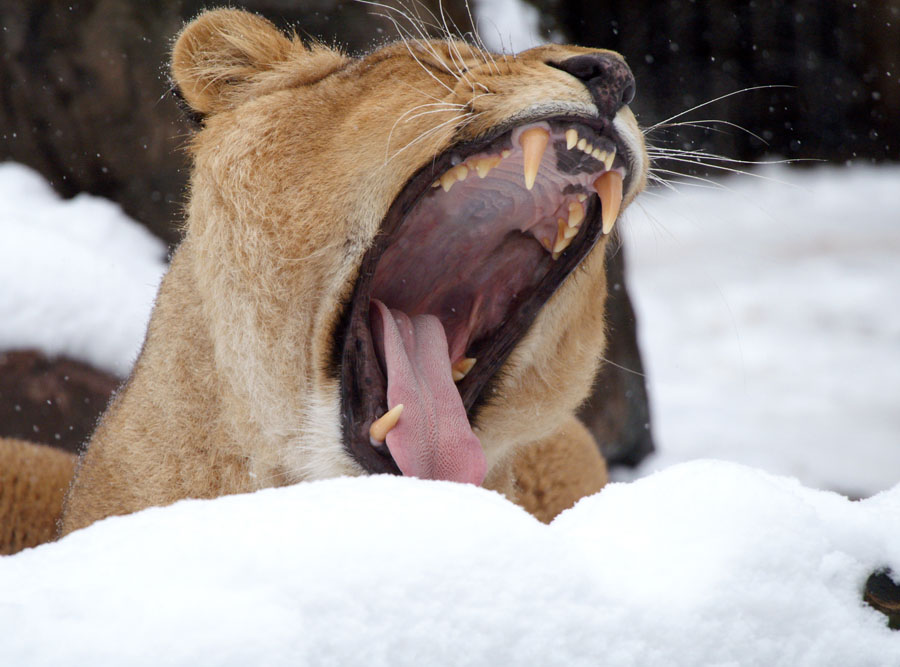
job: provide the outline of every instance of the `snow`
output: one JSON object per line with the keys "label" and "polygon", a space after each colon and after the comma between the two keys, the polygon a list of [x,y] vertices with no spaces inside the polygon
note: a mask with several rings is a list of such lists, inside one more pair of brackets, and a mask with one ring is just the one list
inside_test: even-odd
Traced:
{"label": "snow", "polygon": [[[721,183],[723,188],[648,193],[621,225],[625,234],[660,452],[626,483],[613,484],[544,526],[496,494],[465,485],[386,477],[329,480],[208,501],[191,501],[106,520],[55,543],[0,559],[0,665],[507,664],[885,666],[900,665],[900,636],[860,600],[866,577],[882,567],[900,573],[900,412],[900,305],[894,292],[900,281],[896,167],[799,170],[775,169]],[[77,357],[124,375],[135,355],[163,266],[164,248],[111,204],[85,195],[62,202],[39,177],[19,165],[0,168],[0,349],[30,346]],[[858,502],[811,485],[871,497]]]}
{"label": "snow", "polygon": [[897,166],[804,169],[771,168],[751,176],[728,179],[715,189],[679,186],[676,192],[644,195],[623,224],[629,262],[629,285],[636,305],[651,397],[653,426],[659,452],[636,473],[641,475],[677,462],[707,457],[733,460],[796,477],[806,484],[864,497],[900,482],[900,298],[900,216],[897,192],[900,170]]}
{"label": "snow", "polygon": [[521,0],[478,0],[473,6],[478,34],[490,51],[500,53],[517,53],[547,42],[539,33],[539,23],[540,15],[536,7]]}
{"label": "snow", "polygon": [[82,193],[67,202],[59,198],[39,174],[16,163],[0,163],[0,287],[0,350],[38,348],[51,355],[68,355],[120,376],[127,374],[139,351],[155,294],[165,266],[165,245],[107,200]]}
{"label": "snow", "polygon": [[59,541],[0,560],[0,665],[297,665],[642,665],[890,666],[900,664],[900,636],[886,628],[885,618],[861,602],[862,585],[873,569],[890,565],[900,572],[900,487],[859,503],[736,464],[707,461],[680,465],[631,484],[615,484],[583,501],[546,527],[498,495],[469,485],[384,476],[329,480],[208,501],[193,500],[101,522]]}

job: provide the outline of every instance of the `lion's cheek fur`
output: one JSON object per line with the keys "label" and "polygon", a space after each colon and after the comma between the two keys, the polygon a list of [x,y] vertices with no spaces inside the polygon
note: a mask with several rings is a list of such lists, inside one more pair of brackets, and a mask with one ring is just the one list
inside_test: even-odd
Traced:
{"label": "lion's cheek fur", "polygon": [[605,346],[604,306],[606,298],[606,280],[604,268],[605,241],[601,241],[579,268],[574,271],[544,307],[531,329],[510,356],[491,395],[476,419],[476,431],[484,447],[489,469],[510,464],[510,457],[518,448],[548,437],[561,428],[588,394]]}

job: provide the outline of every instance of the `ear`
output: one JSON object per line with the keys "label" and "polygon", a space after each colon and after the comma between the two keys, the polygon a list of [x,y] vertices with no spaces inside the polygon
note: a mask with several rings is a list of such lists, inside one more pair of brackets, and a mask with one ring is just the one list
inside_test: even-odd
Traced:
{"label": "ear", "polygon": [[253,14],[239,10],[221,9],[202,14],[186,26],[179,35],[173,48],[171,69],[173,78],[184,100],[194,111],[204,115],[231,108],[247,97],[259,82],[290,59],[294,50],[306,51],[301,43],[293,42],[268,21]]}

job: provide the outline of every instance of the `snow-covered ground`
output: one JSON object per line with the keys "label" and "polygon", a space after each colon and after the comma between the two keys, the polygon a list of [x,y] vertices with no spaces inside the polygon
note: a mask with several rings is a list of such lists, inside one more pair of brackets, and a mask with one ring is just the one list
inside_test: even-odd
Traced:
{"label": "snow-covered ground", "polygon": [[[648,193],[623,223],[661,453],[642,467],[634,484],[614,484],[545,527],[497,495],[463,485],[394,478],[340,479],[209,501],[192,501],[101,522],[55,543],[0,559],[0,665],[479,664],[894,666],[900,664],[900,635],[887,629],[884,618],[860,602],[863,582],[878,567],[900,572],[900,303],[900,216],[896,210],[900,168],[778,170],[724,182],[724,189]],[[38,177],[16,164],[0,166],[0,347],[38,346],[124,374],[136,352],[163,264],[163,248],[108,202],[85,196],[61,202]],[[803,484],[866,496],[889,490],[859,503],[770,473],[799,477]],[[700,457],[727,459],[753,465],[706,461],[672,465]]]}
{"label": "snow-covered ground", "polygon": [[900,569],[900,488],[858,503],[734,464],[710,462],[685,464],[631,484],[617,484],[577,505],[547,527],[495,494],[467,485],[385,477],[330,480],[209,501],[191,501],[97,524],[56,543],[0,560],[0,665],[368,665],[533,665],[662,667],[716,665],[775,667],[896,667],[900,662],[900,636],[886,627],[885,618],[860,601],[862,585],[871,570],[890,564]]}

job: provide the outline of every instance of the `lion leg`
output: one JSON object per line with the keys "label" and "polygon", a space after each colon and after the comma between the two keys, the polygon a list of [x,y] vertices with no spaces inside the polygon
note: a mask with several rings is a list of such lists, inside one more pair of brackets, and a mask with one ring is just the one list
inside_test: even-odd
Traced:
{"label": "lion leg", "polygon": [[56,536],[58,522],[62,511],[63,499],[73,476],[77,456],[48,446],[16,440],[0,438],[0,555],[6,555],[53,540]]}
{"label": "lion leg", "polygon": [[608,481],[606,464],[593,437],[580,421],[573,416],[553,435],[525,448],[517,454],[513,466],[516,488],[516,502],[541,521],[548,523],[564,510],[570,508],[581,498],[599,491]]}

